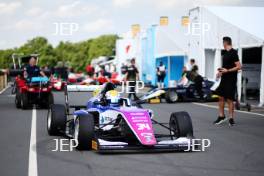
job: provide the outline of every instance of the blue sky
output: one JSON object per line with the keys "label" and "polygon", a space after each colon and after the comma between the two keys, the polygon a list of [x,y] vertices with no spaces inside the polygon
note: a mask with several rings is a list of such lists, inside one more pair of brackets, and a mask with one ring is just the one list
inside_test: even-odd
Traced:
{"label": "blue sky", "polygon": [[[103,34],[121,34],[129,30],[132,24],[140,24],[143,28],[153,24],[157,24],[160,16],[169,16],[169,19],[180,20],[182,16],[187,15],[189,9],[201,5],[221,5],[244,6],[264,6],[264,0],[19,0],[0,0],[0,49],[18,47],[30,39],[36,36],[44,36],[55,46],[62,40],[75,42],[85,40]],[[72,35],[55,35],[56,29],[56,24],[64,24],[65,28],[70,23],[74,24],[76,31],[73,31]]]}

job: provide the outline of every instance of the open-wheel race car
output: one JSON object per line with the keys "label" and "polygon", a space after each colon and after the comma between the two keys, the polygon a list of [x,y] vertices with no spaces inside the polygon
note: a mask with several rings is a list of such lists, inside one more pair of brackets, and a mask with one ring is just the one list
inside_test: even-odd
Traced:
{"label": "open-wheel race car", "polygon": [[54,76],[53,75],[50,79],[50,80],[53,90],[60,91],[62,91],[66,85],[67,83],[67,81],[65,79]]}
{"label": "open-wheel race car", "polygon": [[[31,55],[23,56],[12,54],[14,64],[14,68],[10,70],[10,76],[15,76],[15,81],[14,81],[12,93],[15,94],[15,104],[17,108],[27,109],[28,108],[34,104],[37,105],[41,107],[48,108],[53,102],[52,86],[51,86],[48,78],[46,77],[42,77],[37,75],[33,77],[27,78],[24,77],[24,69],[30,58],[33,56],[38,59],[37,55]],[[45,72],[46,76],[50,73]]]}
{"label": "open-wheel race car", "polygon": [[216,101],[218,100],[218,96],[214,94],[214,93],[211,89],[214,83],[215,82],[204,79],[203,82],[202,93],[203,91],[203,96],[202,100],[199,96],[195,88],[195,84],[190,82],[188,84],[184,85],[177,85],[176,87],[160,88],[156,88],[151,90],[141,97],[140,96],[140,100],[141,102],[152,103],[159,103],[164,99],[165,99],[167,103],[174,103],[182,101],[183,102],[189,102],[202,101],[200,100],[207,102]]}
{"label": "open-wheel race car", "polygon": [[50,80],[53,90],[60,91],[64,90],[64,88],[67,84],[68,78],[69,71],[68,73],[68,69],[64,64],[62,65],[61,65],[52,69],[52,74],[50,78]]}
{"label": "open-wheel race car", "polygon": [[[80,106],[70,105],[68,99],[68,92],[73,91],[82,91],[86,89],[84,86],[67,86],[68,91],[65,91],[66,104],[55,104],[51,106],[47,116],[47,129],[49,135],[65,135],[75,139],[77,147],[77,149],[84,150],[92,149],[100,152],[130,150],[150,150],[181,151],[187,149],[191,145],[193,137],[193,129],[191,119],[187,112],[173,112],[168,123],[161,123],[155,120],[152,110],[137,107],[137,105],[129,101],[129,99],[120,97],[118,93],[115,89],[115,85],[111,83],[105,83],[100,90],[96,90],[93,97],[89,99],[85,106]],[[164,128],[168,132],[165,134],[161,134],[155,133],[154,125],[158,125]]]}

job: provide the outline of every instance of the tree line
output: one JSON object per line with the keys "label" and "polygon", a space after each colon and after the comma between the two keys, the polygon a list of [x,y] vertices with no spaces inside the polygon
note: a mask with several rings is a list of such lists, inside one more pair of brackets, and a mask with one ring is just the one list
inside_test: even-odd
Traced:
{"label": "tree line", "polygon": [[117,35],[103,35],[96,38],[91,39],[75,43],[67,41],[66,42],[62,41],[55,47],[50,44],[46,38],[42,37],[36,37],[28,41],[23,45],[18,48],[8,49],[4,50],[0,50],[0,68],[10,68],[12,64],[12,57],[11,57],[13,53],[22,53],[26,55],[33,54],[40,54],[39,59],[40,57],[39,64],[41,66],[50,66],[48,67],[56,66],[58,61],[62,61],[72,68],[76,71],[84,71],[86,65],[90,63],[92,59],[96,58],[100,56],[111,56],[115,55],[115,44],[118,37]]}

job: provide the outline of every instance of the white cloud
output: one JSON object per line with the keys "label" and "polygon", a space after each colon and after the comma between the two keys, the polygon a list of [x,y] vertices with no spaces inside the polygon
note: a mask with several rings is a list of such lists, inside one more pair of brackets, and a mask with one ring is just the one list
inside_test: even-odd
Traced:
{"label": "white cloud", "polygon": [[74,1],[73,3],[60,6],[57,10],[56,12],[57,16],[62,17],[73,17],[82,15],[86,15],[96,11],[97,9],[97,7],[93,5],[78,1]]}
{"label": "white cloud", "polygon": [[21,31],[29,31],[40,30],[42,26],[40,23],[32,21],[33,20],[23,19],[19,21],[14,24],[15,29]]}
{"label": "white cloud", "polygon": [[85,24],[83,28],[86,32],[90,32],[92,33],[96,32],[105,31],[113,29],[113,22],[111,20],[107,19],[98,19],[98,20]]}
{"label": "white cloud", "polygon": [[26,12],[26,15],[31,16],[36,16],[40,15],[43,11],[42,9],[37,7],[34,7],[30,9]]}
{"label": "white cloud", "polygon": [[126,7],[130,5],[135,1],[133,0],[113,0],[113,2],[114,6],[121,7]]}
{"label": "white cloud", "polygon": [[0,14],[11,14],[13,13],[22,5],[21,2],[12,2],[10,3],[0,3]]}

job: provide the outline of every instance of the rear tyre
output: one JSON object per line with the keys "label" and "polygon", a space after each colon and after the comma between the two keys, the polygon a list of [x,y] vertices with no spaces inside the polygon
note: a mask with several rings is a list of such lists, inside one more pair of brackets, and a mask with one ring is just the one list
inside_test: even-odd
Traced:
{"label": "rear tyre", "polygon": [[48,95],[47,100],[45,104],[46,109],[47,108],[50,108],[54,103],[54,98],[52,93],[51,91]]}
{"label": "rear tyre", "polygon": [[181,112],[175,112],[171,114],[169,125],[170,127],[170,132],[171,136],[177,138],[181,137],[185,137],[192,138],[193,136],[193,128],[191,118],[187,112],[183,111]]}
{"label": "rear tyre", "polygon": [[77,117],[75,121],[74,128],[74,139],[79,142],[78,143],[76,148],[79,150],[88,150],[92,149],[92,140],[94,137],[94,118],[92,114],[84,114],[77,116]]}
{"label": "rear tyre", "polygon": [[53,103],[54,105],[54,98],[52,93],[50,93],[48,97],[48,102],[50,107]]}
{"label": "rear tyre", "polygon": [[29,102],[27,93],[23,93],[19,94],[21,95],[21,105],[22,109],[27,109],[29,106]]}
{"label": "rear tyre", "polygon": [[16,109],[17,108],[21,108],[21,94],[18,90],[16,93],[15,100]]}
{"label": "rear tyre", "polygon": [[167,90],[167,91],[165,95],[165,99],[167,103],[174,103],[178,101],[178,97],[179,98],[177,93],[176,90],[172,90],[171,89]]}
{"label": "rear tyre", "polygon": [[65,133],[67,118],[66,113],[66,109],[64,105],[54,104],[52,104],[48,112],[47,119],[47,130],[49,135],[53,136],[62,135]]}

